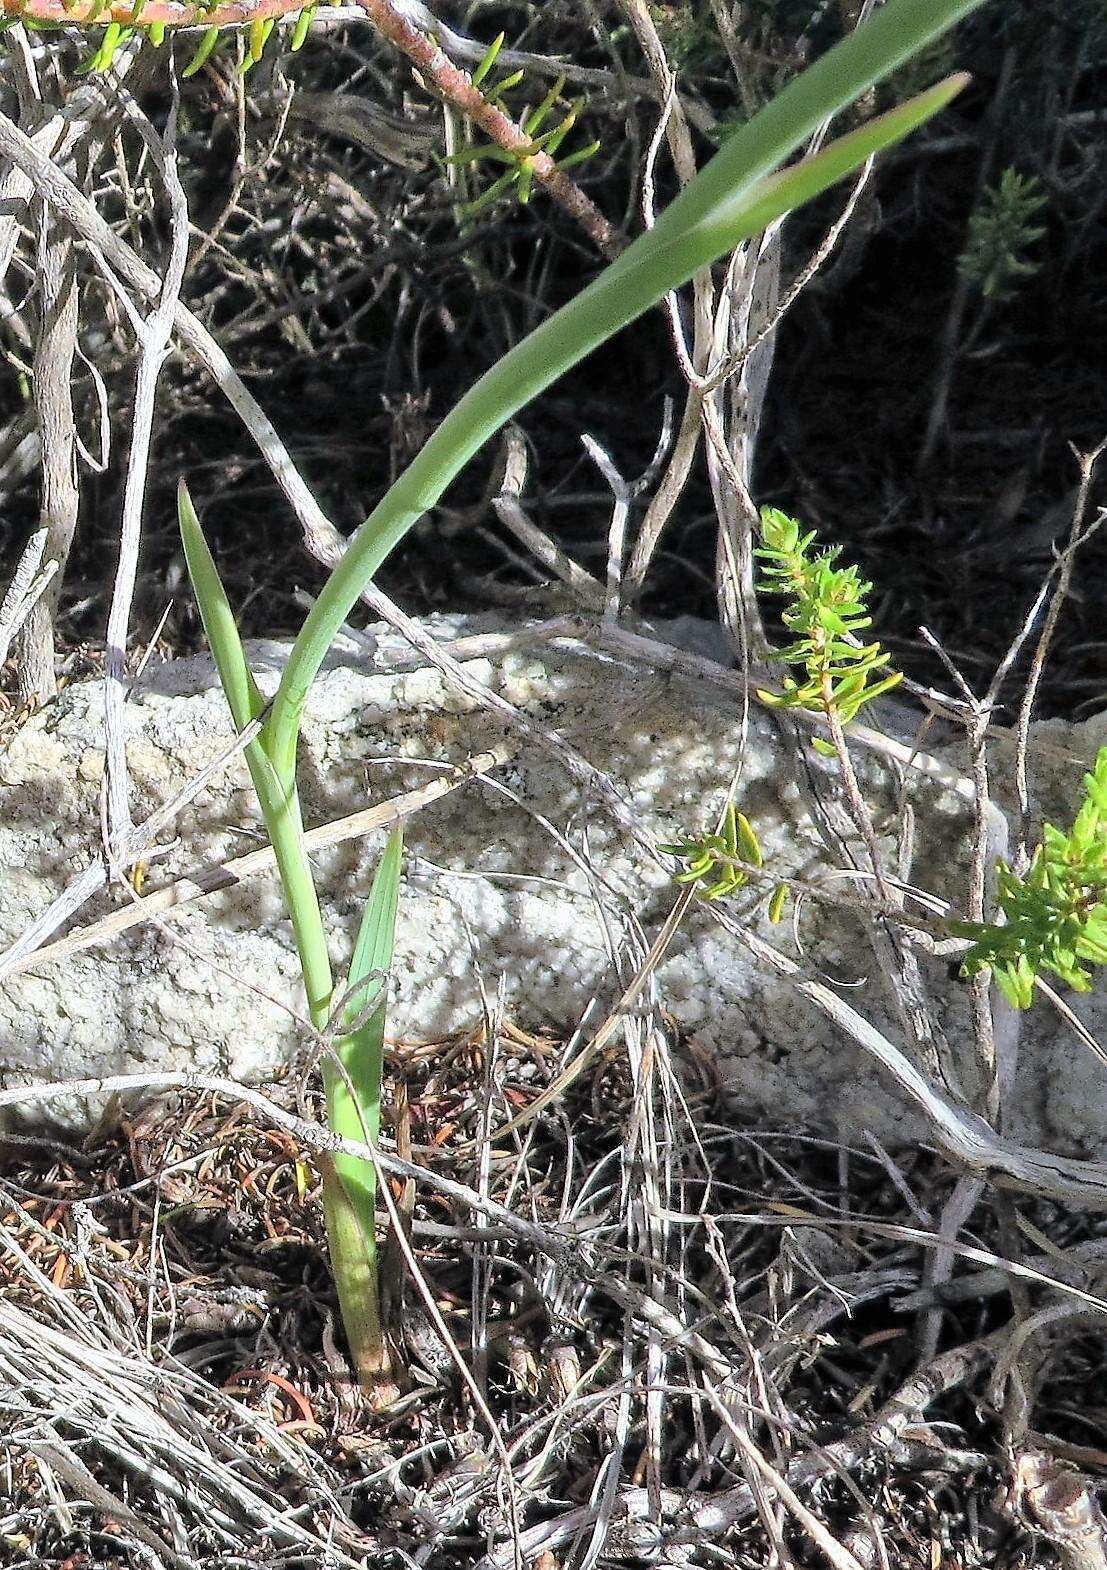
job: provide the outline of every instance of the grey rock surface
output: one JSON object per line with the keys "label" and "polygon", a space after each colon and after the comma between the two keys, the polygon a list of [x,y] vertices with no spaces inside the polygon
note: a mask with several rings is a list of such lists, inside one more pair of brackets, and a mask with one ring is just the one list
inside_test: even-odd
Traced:
{"label": "grey rock surface", "polygon": [[[502,977],[513,1017],[566,1036],[591,1001],[611,1003],[634,968],[623,937],[637,923],[652,938],[676,893],[665,865],[640,840],[663,842],[711,821],[738,771],[740,801],[780,874],[823,879],[831,862],[774,724],[756,709],[744,720],[734,693],[574,648],[537,647],[475,662],[469,668],[538,723],[556,728],[612,781],[632,812],[640,837],[627,833],[598,793],[580,788],[551,754],[457,692],[431,667],[380,675],[356,655],[334,657],[314,687],[305,720],[301,774],[305,821],[320,824],[429,781],[443,762],[455,763],[506,739],[517,751],[508,764],[411,819],[390,1018],[393,1035],[432,1039],[477,1023]],[[138,927],[104,947],[12,976],[0,986],[0,1081],[12,1083],[169,1068],[217,1072],[256,1083],[310,1051],[290,930],[272,875],[176,909],[163,927]],[[923,1132],[895,1087],[820,1015],[696,905],[657,971],[659,1002],[728,1082],[737,1112],[856,1138],[867,1129],[893,1147]],[[10,735],[0,760],[0,948],[18,936],[97,850],[104,754],[102,685],[74,684]],[[153,668],[136,687],[124,711],[136,822],[227,747],[233,730],[206,658]],[[1040,1009],[1026,1026],[1009,1130],[1058,1150],[1107,1153],[1106,1069]],[[757,929],[801,958],[897,1040],[903,1041],[859,919],[807,901],[795,927]],[[149,888],[208,862],[241,854],[260,841],[260,820],[243,763],[237,759],[218,773],[176,820],[173,846],[150,865]],[[967,815],[961,796],[910,774],[917,883],[963,904]],[[345,965],[382,838],[350,840],[315,858],[337,968]],[[1047,816],[1070,819],[1081,773],[1107,735],[1105,719],[1074,727],[1038,727],[1036,785]],[[923,973],[956,1053],[968,1043],[967,990],[935,961]],[[861,755],[861,781],[883,830],[894,829],[901,782],[885,759]],[[262,687],[273,690],[285,652],[279,645],[250,646]],[[425,624],[440,638],[489,627],[440,617]],[[79,1126],[91,1113],[77,1101],[52,1104],[52,1116]],[[396,656],[407,646],[387,629],[375,629],[379,655]],[[832,795],[835,775],[806,748],[806,766]],[[114,891],[78,916],[86,924],[125,897]],[[1103,1004],[1080,1000],[1093,1030]]]}

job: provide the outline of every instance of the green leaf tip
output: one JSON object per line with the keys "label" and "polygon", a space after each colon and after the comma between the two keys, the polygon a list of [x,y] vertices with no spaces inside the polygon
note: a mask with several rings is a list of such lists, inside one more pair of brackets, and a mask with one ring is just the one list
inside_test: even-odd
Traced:
{"label": "green leaf tip", "polygon": [[349,969],[345,1024],[348,1030],[354,1027],[372,1002],[375,1007],[384,1005],[383,986],[380,998],[372,998],[367,982],[387,975],[392,962],[403,850],[403,828],[400,824],[390,835],[376,872],[365,907]]}
{"label": "green leaf tip", "polygon": [[178,522],[186,561],[208,641],[236,728],[241,731],[264,712],[265,701],[257,686],[246,659],[235,618],[184,479],[178,482],[177,498]]}

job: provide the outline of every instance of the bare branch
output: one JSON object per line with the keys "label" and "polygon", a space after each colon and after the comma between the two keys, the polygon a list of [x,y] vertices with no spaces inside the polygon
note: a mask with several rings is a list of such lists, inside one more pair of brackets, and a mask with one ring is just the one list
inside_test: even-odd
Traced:
{"label": "bare branch", "polygon": [[11,644],[36,602],[58,570],[58,561],[49,561],[40,569],[49,531],[40,527],[31,536],[21,556],[8,589],[0,606],[0,666],[7,660]]}
{"label": "bare branch", "polygon": [[32,386],[39,433],[42,470],[39,526],[46,531],[45,559],[56,564],[55,573],[29,613],[19,639],[19,683],[22,696],[43,702],[56,694],[54,623],[62,578],[76,528],[79,504],[76,468],[76,431],[72,395],[72,370],[77,346],[78,302],[72,236],[60,216],[43,204],[40,210],[37,272],[40,307]]}

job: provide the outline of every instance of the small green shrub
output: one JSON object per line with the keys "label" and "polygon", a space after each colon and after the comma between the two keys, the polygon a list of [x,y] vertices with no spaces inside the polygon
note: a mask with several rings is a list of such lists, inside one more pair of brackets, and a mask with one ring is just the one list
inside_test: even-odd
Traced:
{"label": "small green shrub", "polygon": [[[813,550],[816,531],[802,532],[798,521],[771,507],[761,512],[761,546],[755,553],[764,565],[759,587],[763,594],[782,596],[788,601],[781,618],[796,640],[773,657],[804,672],[801,680],[786,676],[782,692],[758,691],[761,700],[772,707],[799,708],[836,716],[842,725],[848,724],[866,704],[900,683],[901,674],[887,669],[890,657],[878,643],[862,643],[857,634],[872,625],[865,601],[873,585],[861,579],[856,566],[839,567],[840,546]],[[820,738],[815,746],[832,754],[835,748]]]}
{"label": "small green shrub", "polygon": [[1016,294],[1020,283],[1040,271],[1040,263],[1026,256],[1026,251],[1046,234],[1046,229],[1033,221],[1046,204],[1047,198],[1035,176],[1025,176],[1007,167],[997,185],[987,190],[970,219],[965,247],[959,261],[960,273],[981,291],[986,300],[998,303],[1006,302]]}
{"label": "small green shrub", "polygon": [[[1102,748],[1093,771],[1084,775],[1085,798],[1068,834],[1048,822],[1023,876],[1001,861],[998,867],[997,905],[1003,921],[988,923],[949,921],[943,933],[972,940],[961,966],[966,978],[989,968],[1006,999],[1018,1010],[1030,1007],[1040,975],[1048,971],[1079,993],[1092,989],[1092,965],[1107,964],[1107,749]],[[856,568],[838,566],[838,548],[815,548],[816,536],[780,510],[765,508],[761,516],[762,544],[757,553],[764,565],[760,591],[787,597],[782,619],[796,640],[774,657],[804,672],[801,680],[787,676],[783,692],[759,691],[761,700],[772,707],[804,708],[848,724],[864,705],[899,682],[900,675],[887,669],[889,657],[876,642],[863,643],[857,635],[872,624],[865,602],[872,586],[861,579]],[[659,848],[687,863],[675,880],[696,885],[704,899],[719,900],[745,887],[765,862],[759,841],[749,820],[728,802],[721,831],[700,833]],[[769,901],[770,918],[780,919],[788,884],[778,883]],[[833,755],[836,749],[819,737],[814,746]]]}
{"label": "small green shrub", "polygon": [[1019,875],[1003,862],[999,866],[997,900],[1004,924],[954,923],[954,933],[974,940],[962,966],[968,976],[990,966],[1004,995],[1015,1008],[1029,1008],[1039,976],[1049,970],[1077,992],[1089,992],[1093,978],[1088,966],[1107,963],[1107,746],[1099,751],[1094,771],[1084,775],[1085,797],[1068,834],[1047,823],[1024,876]]}
{"label": "small green shrub", "polygon": [[[900,682],[901,674],[887,669],[890,657],[877,643],[863,643],[856,635],[871,624],[865,601],[871,587],[853,566],[838,566],[840,547],[815,548],[816,531],[804,532],[799,522],[776,508],[762,508],[760,523],[762,544],[755,553],[764,565],[758,587],[762,593],[786,597],[782,620],[796,640],[772,658],[803,671],[803,679],[786,676],[782,692],[758,691],[762,701],[773,708],[799,708],[821,713],[840,727],[850,723],[865,705]],[[746,886],[752,873],[765,865],[760,843],[750,821],[728,802],[720,832],[704,832],[659,848],[688,863],[675,880],[697,885],[702,898],[719,900]],[[769,897],[768,916],[774,922],[781,920],[788,891],[787,883],[778,883]],[[816,749],[835,756],[836,748],[821,737],[814,741]]]}

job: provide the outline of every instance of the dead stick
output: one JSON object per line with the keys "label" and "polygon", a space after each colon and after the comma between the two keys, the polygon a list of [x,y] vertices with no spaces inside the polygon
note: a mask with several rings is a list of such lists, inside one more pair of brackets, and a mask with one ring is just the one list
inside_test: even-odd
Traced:
{"label": "dead stick", "polygon": [[[16,961],[4,978],[26,970],[37,970],[68,955],[104,944],[116,936],[159,915],[227,887],[234,886],[275,866],[275,856],[269,845],[230,861],[210,864],[53,943],[36,948]],[[476,777],[504,763],[510,754],[506,747],[479,754],[441,779],[305,832],[304,842],[310,853],[395,824]]]}

